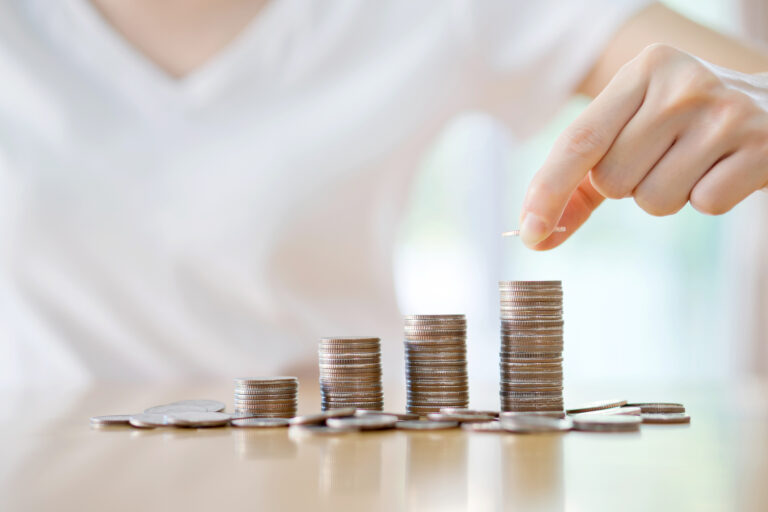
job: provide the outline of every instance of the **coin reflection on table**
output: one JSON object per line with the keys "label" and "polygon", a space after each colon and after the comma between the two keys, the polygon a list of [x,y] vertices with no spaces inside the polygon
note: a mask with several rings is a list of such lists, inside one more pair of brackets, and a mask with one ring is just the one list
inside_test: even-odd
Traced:
{"label": "coin reflection on table", "polygon": [[560,511],[565,509],[565,499],[563,465],[563,436],[556,434],[542,434],[540,435],[510,435],[502,437],[501,477],[502,501],[505,510],[548,511]]}
{"label": "coin reflection on table", "polygon": [[234,440],[235,452],[240,459],[289,459],[297,456],[297,446],[288,436],[287,429],[271,429],[246,428],[242,429],[232,429],[231,434]]}
{"label": "coin reflection on table", "polygon": [[[325,438],[322,450],[320,465],[320,492],[325,495],[354,495],[361,499],[361,506],[368,496],[373,500],[368,505],[374,505],[380,493],[382,458],[381,454],[382,446],[381,434],[370,434],[366,433],[336,436],[332,438]],[[369,508],[362,505],[361,510]]]}
{"label": "coin reflection on table", "polygon": [[467,435],[459,429],[438,431],[409,432],[407,440],[406,488],[407,510],[434,511],[463,510],[470,508],[468,502],[468,458]]}

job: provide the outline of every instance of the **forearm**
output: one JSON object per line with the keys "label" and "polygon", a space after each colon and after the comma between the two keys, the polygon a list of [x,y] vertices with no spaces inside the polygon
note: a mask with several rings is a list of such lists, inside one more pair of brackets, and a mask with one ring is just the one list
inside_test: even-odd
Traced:
{"label": "forearm", "polygon": [[654,43],[668,44],[712,63],[746,73],[768,72],[768,49],[752,45],[719,33],[696,23],[659,4],[653,4],[633,17],[619,29],[578,89],[579,93],[594,97],[605,87],[621,66],[639,54],[643,48]]}

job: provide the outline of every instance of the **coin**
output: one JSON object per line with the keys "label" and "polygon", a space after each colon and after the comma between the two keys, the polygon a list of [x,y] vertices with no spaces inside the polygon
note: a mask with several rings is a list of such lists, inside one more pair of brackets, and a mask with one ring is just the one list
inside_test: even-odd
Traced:
{"label": "coin", "polygon": [[448,421],[461,423],[484,422],[495,420],[495,415],[464,414],[454,413],[452,414],[439,412],[437,413],[431,413],[427,414],[427,418],[432,421]]}
{"label": "coin", "polygon": [[395,428],[403,430],[419,430],[421,431],[444,430],[456,428],[459,426],[459,422],[441,421],[415,420],[403,420],[396,423]]}
{"label": "coin", "polygon": [[510,418],[512,419],[522,417],[548,417],[562,419],[566,417],[565,412],[561,411],[508,411],[500,413],[500,419],[506,418]]}
{"label": "coin", "polygon": [[485,422],[463,423],[461,425],[462,430],[471,432],[490,433],[500,433],[504,431],[499,421],[487,421]]}
{"label": "coin", "polygon": [[287,427],[289,424],[289,419],[285,418],[241,418],[237,419],[232,419],[230,423],[233,427],[246,428],[264,428]]}
{"label": "coin", "polygon": [[328,418],[351,416],[356,415],[356,409],[352,408],[340,408],[338,409],[332,409],[318,413],[294,417],[290,421],[290,425],[301,425],[324,424]]}
{"label": "coin", "polygon": [[651,402],[649,403],[628,403],[627,406],[634,407],[639,407],[643,413],[685,413],[685,408],[683,404],[677,403],[658,402],[656,403]]}
{"label": "coin", "polygon": [[623,415],[596,415],[592,416],[580,415],[575,415],[571,417],[573,424],[573,430],[596,432],[630,432],[639,430],[640,425],[642,421],[640,417]]}
{"label": "coin", "polygon": [[130,421],[131,415],[107,415],[103,416],[95,416],[90,418],[90,423],[95,426],[108,426],[125,425],[129,425]]}
{"label": "coin", "polygon": [[566,409],[567,414],[575,414],[612,408],[626,406],[628,401],[624,400],[611,399],[613,400],[605,400],[588,403],[575,408]]}
{"label": "coin", "polygon": [[690,416],[683,413],[644,413],[641,415],[642,423],[653,424],[686,424],[690,423]]}
{"label": "coin", "polygon": [[207,412],[189,411],[187,412],[171,412],[166,415],[167,421],[171,424],[176,426],[192,428],[203,428],[224,426],[230,423],[230,415],[219,412]]}
{"label": "coin", "polygon": [[491,411],[475,410],[466,408],[448,407],[443,407],[440,411],[441,413],[450,414],[458,414],[473,415],[482,416],[499,417],[499,411]]}
{"label": "coin", "polygon": [[419,415],[407,413],[403,413],[383,412],[367,410],[361,409],[355,410],[355,416],[363,416],[378,415],[393,416],[400,420],[419,420]]}
{"label": "coin", "polygon": [[318,364],[320,376],[321,398],[321,409],[325,411],[336,409],[361,408],[382,410],[383,406],[383,391],[381,383],[382,370],[381,366],[380,339],[373,337],[342,337],[324,337],[318,343]]}
{"label": "coin", "polygon": [[355,428],[361,430],[379,430],[393,428],[397,422],[397,417],[386,415],[367,415],[363,416],[357,416],[338,418],[329,418],[325,421],[328,427],[337,428]]}
{"label": "coin", "polygon": [[160,405],[147,408],[144,412],[147,414],[162,414],[174,412],[207,412],[206,408],[202,406],[187,405],[172,403],[173,404]]}
{"label": "coin", "polygon": [[171,424],[166,415],[157,413],[144,413],[140,414],[130,415],[129,422],[131,426],[139,428],[152,428],[168,426]]}
{"label": "coin", "polygon": [[634,407],[625,406],[621,407],[617,407],[586,412],[580,413],[576,413],[581,416],[594,415],[633,415],[637,416],[641,414],[641,410],[640,407]]}
{"label": "coin", "polygon": [[567,418],[563,419],[544,416],[524,416],[503,416],[500,420],[501,426],[506,432],[524,433],[567,432],[573,428],[573,423],[571,419]]}

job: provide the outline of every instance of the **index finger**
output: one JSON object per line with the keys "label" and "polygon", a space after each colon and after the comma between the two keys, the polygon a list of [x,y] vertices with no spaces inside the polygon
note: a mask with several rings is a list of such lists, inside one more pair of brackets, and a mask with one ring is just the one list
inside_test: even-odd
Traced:
{"label": "index finger", "polygon": [[641,106],[647,86],[647,78],[638,75],[636,66],[625,65],[605,88],[558,138],[540,170],[535,174],[528,188],[521,216],[521,238],[530,248],[549,236],[563,213],[568,200],[588,173],[606,154],[620,132]]}

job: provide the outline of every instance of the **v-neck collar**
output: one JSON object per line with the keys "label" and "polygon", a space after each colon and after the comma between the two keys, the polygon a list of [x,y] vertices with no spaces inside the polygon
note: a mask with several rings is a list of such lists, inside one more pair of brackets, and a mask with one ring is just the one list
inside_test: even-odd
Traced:
{"label": "v-neck collar", "polygon": [[[32,14],[46,24],[50,35],[54,38],[57,49],[71,50],[82,65],[102,67],[102,73],[111,75],[114,85],[129,94],[131,89],[145,91],[150,88],[165,96],[167,101],[179,102],[179,107],[203,103],[221,87],[245,68],[251,69],[275,62],[274,54],[275,48],[284,48],[284,42],[302,23],[300,6],[294,5],[298,0],[270,0],[254,18],[224,47],[195,69],[181,77],[175,77],[160,67],[115,29],[88,0],[27,0]],[[98,52],[93,52],[93,47],[98,47]]]}

